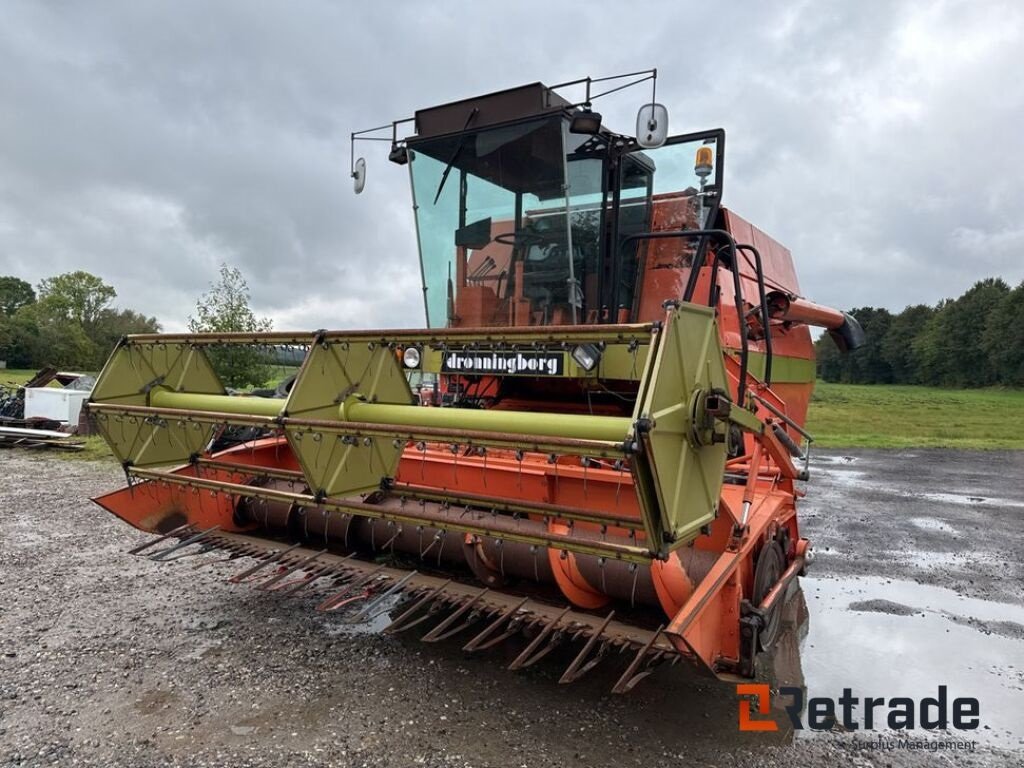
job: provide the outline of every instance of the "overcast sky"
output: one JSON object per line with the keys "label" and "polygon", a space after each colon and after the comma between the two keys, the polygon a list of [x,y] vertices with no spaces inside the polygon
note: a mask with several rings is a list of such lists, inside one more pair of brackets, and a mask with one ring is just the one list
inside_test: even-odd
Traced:
{"label": "overcast sky", "polygon": [[[792,248],[806,296],[835,306],[904,306],[958,295],[978,278],[999,275],[1014,285],[1024,277],[1024,6],[1019,2],[856,3],[514,2],[332,2],[0,2],[0,272],[32,281],[79,268],[98,274],[118,289],[118,305],[158,316],[167,331],[181,328],[222,261],[240,267],[249,282],[256,312],[273,317],[276,329],[417,326],[424,321],[406,172],[386,160],[386,144],[365,145],[369,169],[366,193],[354,197],[348,175],[348,135],[439,103],[538,80],[548,83],[658,66],[660,99],[669,107],[672,133],[722,126],[729,134],[724,203]],[[628,131],[644,94],[630,91],[599,106],[609,126]]]}

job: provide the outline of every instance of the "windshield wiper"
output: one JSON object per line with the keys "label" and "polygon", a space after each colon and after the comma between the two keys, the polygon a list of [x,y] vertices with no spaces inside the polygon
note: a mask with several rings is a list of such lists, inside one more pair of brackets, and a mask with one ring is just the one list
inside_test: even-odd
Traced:
{"label": "windshield wiper", "polygon": [[479,111],[478,108],[473,108],[470,112],[465,122],[459,142],[448,163],[444,170],[437,189],[433,203],[436,205],[442,192],[450,172],[458,158],[464,145],[467,134],[465,132]]}

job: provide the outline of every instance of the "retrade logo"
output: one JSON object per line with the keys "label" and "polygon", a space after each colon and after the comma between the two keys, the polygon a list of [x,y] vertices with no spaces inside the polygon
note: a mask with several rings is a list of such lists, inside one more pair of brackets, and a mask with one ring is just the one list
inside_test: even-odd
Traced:
{"label": "retrade logo", "polygon": [[751,718],[750,703],[745,697],[756,697],[758,714],[769,716],[771,711],[770,692],[769,684],[737,684],[737,693],[740,697],[739,704],[739,731],[778,731],[778,724],[773,719],[755,720]]}
{"label": "retrade logo", "polygon": [[[980,724],[980,704],[977,698],[963,697],[949,698],[947,686],[939,685],[936,696],[917,699],[906,697],[855,697],[851,688],[844,688],[841,696],[836,699],[828,697],[806,697],[803,688],[789,686],[780,688],[777,694],[783,701],[783,709],[795,730],[830,730],[838,723],[846,731],[885,729],[905,731],[919,728],[929,730],[976,730]],[[737,684],[739,700],[739,731],[778,731],[778,724],[771,718],[772,696],[769,684]],[[756,713],[751,711],[752,699],[756,699]]]}

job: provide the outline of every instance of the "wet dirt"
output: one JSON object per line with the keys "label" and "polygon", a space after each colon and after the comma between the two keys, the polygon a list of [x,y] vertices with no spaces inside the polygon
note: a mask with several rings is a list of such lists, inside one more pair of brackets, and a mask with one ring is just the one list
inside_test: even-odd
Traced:
{"label": "wet dirt", "polygon": [[805,685],[810,696],[838,696],[846,686],[862,696],[928,696],[945,684],[951,696],[977,696],[983,727],[971,734],[918,732],[918,736],[979,741],[974,751],[937,752],[871,748],[881,732],[794,731],[776,700],[777,732],[739,733],[736,687],[676,668],[659,670],[627,697],[608,695],[625,662],[613,659],[569,687],[556,682],[572,655],[560,654],[521,674],[502,669],[519,649],[513,646],[467,657],[455,642],[429,646],[407,636],[387,637],[310,609],[309,600],[283,598],[224,582],[238,565],[214,565],[196,570],[192,559],[161,565],[124,553],[147,538],[87,502],[88,497],[122,484],[115,466],[59,461],[10,451],[0,454],[0,765],[441,766],[862,765],[1019,765],[1024,759],[1024,622],[1022,509],[1024,505],[1024,454],[941,451],[828,453],[817,456],[801,513],[804,531],[816,545],[817,560],[787,604],[783,632],[773,653],[762,659],[760,677],[774,686]]}

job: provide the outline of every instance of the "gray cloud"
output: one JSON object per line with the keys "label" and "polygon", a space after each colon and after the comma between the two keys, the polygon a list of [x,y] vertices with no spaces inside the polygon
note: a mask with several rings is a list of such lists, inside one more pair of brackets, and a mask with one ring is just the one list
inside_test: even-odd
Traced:
{"label": "gray cloud", "polygon": [[[1021,136],[1024,11],[1015,3],[832,3],[711,5],[651,2],[633,15],[610,3],[422,4],[199,2],[90,4],[6,2],[0,39],[0,272],[32,280],[79,267],[97,273],[118,288],[120,303],[159,316],[168,328],[180,328],[223,259],[243,269],[258,312],[274,316],[277,327],[416,326],[422,315],[407,177],[374,144],[366,147],[371,172],[365,195],[353,196],[348,177],[348,132],[410,114],[419,107],[539,79],[550,82],[658,65],[660,99],[669,105],[674,132],[722,125],[729,132],[725,203],[791,247],[797,257],[804,293],[826,304],[900,307],[959,294],[977,278],[997,274],[1014,283],[1024,278],[1024,155]],[[601,106],[608,123],[628,130],[639,98],[627,92]]]}

